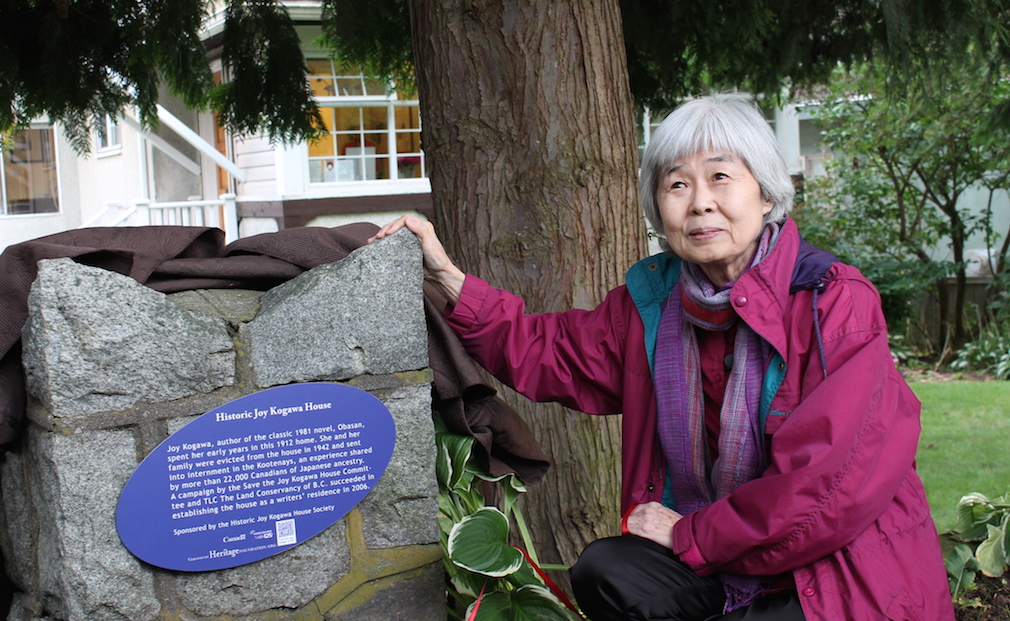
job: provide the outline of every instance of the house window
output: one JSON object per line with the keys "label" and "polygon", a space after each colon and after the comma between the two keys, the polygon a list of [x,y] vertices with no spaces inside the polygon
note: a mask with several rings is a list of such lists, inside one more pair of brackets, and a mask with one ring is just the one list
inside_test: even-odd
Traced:
{"label": "house window", "polygon": [[59,211],[58,180],[53,129],[27,129],[14,133],[6,142],[0,162],[0,215],[54,213]]}
{"label": "house window", "polygon": [[97,150],[99,154],[110,151],[117,151],[121,150],[121,141],[118,121],[109,115],[106,115],[96,129],[96,142]]}
{"label": "house window", "polygon": [[403,99],[383,82],[343,71],[329,60],[308,60],[310,86],[319,106],[328,132],[308,145],[309,178],[311,183],[397,180],[426,177],[425,160],[420,147],[421,131],[417,99]]}

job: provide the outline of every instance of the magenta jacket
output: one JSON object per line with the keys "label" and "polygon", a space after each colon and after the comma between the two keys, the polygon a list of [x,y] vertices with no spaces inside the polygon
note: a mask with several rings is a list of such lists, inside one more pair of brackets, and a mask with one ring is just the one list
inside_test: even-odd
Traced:
{"label": "magenta jacket", "polygon": [[[792,571],[807,620],[843,621],[906,620],[950,621],[955,618],[937,535],[914,463],[919,432],[919,403],[892,363],[878,292],[857,270],[802,242],[794,222],[788,218],[776,246],[762,263],[745,273],[733,287],[731,301],[741,318],[773,347],[761,400],[770,464],[764,474],[704,509],[684,517],[674,528],[674,551],[700,575],[722,572],[747,575],[773,575]],[[525,315],[523,300],[468,275],[459,301],[446,315],[469,352],[495,376],[533,400],[558,402],[589,414],[624,413],[622,438],[623,508],[661,499],[664,474],[656,431],[656,407],[651,368],[661,304],[679,276],[679,259],[660,254],[638,263],[627,273],[627,284],[612,291],[597,309]]]}

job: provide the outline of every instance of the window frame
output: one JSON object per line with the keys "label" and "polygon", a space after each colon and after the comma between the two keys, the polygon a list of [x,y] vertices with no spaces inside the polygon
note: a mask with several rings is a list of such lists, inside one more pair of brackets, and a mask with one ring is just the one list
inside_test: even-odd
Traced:
{"label": "window frame", "polygon": [[[105,115],[100,124],[96,129],[95,134],[96,155],[98,158],[121,154],[122,150],[122,136],[121,127],[118,119],[114,118],[110,115]],[[104,139],[106,144],[102,144]]]}
{"label": "window frame", "polygon": [[0,217],[24,217],[57,216],[63,213],[63,198],[62,180],[60,172],[60,148],[55,129],[51,123],[45,122],[34,122],[22,131],[41,131],[49,133],[49,139],[44,145],[40,145],[40,149],[43,153],[43,160],[27,160],[25,164],[44,163],[49,162],[55,182],[55,195],[53,199],[56,209],[51,211],[12,213],[10,209],[6,160],[10,157],[5,151],[0,153]]}
{"label": "window frame", "polygon": [[[352,184],[365,184],[371,187],[408,182],[427,181],[427,161],[423,150],[419,146],[417,151],[401,152],[397,151],[397,136],[416,134],[420,145],[420,137],[423,130],[419,112],[419,101],[415,99],[402,99],[392,83],[386,85],[384,94],[314,96],[317,105],[323,112],[334,109],[386,108],[385,129],[371,130],[362,128],[359,122],[357,130],[331,128],[323,139],[334,140],[334,155],[313,156],[307,142],[304,161],[306,184],[310,188],[346,187]],[[339,180],[313,180],[313,162],[326,161],[360,161],[359,178]],[[385,133],[386,143],[386,152],[372,155],[365,153],[350,155],[337,153],[336,136],[358,136],[358,145],[365,144],[368,136],[372,136]],[[340,67],[331,60],[324,58],[311,58],[310,62],[329,61],[332,73],[328,75],[309,73],[310,89],[313,80],[331,78],[336,86],[338,80],[359,80],[362,92],[366,92],[369,84],[377,81],[361,73],[353,74],[341,72]],[[396,108],[417,108],[417,128],[404,129],[396,127]],[[420,176],[400,177],[400,158],[416,158],[421,170]],[[384,178],[368,178],[367,161],[372,159],[377,163],[383,161],[387,164],[388,176]]]}

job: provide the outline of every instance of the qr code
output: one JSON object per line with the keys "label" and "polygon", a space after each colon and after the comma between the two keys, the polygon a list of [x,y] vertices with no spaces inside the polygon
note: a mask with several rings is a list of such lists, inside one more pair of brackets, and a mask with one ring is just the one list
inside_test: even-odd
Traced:
{"label": "qr code", "polygon": [[275,524],[277,540],[277,545],[281,546],[286,545],[292,545],[297,543],[297,538],[294,518],[285,520],[277,521]]}

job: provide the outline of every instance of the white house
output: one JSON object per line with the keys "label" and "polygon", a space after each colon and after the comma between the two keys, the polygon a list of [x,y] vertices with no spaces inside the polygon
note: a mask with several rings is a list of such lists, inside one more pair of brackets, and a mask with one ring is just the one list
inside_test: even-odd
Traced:
{"label": "white house", "polygon": [[[0,247],[77,227],[158,224],[220,225],[232,238],[305,225],[329,226],[365,219],[381,223],[404,213],[431,214],[430,188],[424,155],[420,147],[421,124],[416,96],[397,92],[386,84],[333,65],[326,52],[311,44],[321,34],[319,2],[286,2],[299,31],[310,72],[310,83],[330,133],[313,143],[273,145],[262,136],[232,136],[217,124],[213,114],[187,110],[178,100],[163,92],[159,108],[160,126],[153,132],[144,131],[128,109],[120,119],[109,119],[93,139],[92,153],[82,158],[75,153],[59,129],[43,119],[14,136],[15,148],[5,151],[0,166]],[[220,76],[219,48],[214,48],[224,24],[223,10],[209,19],[205,28],[213,71]]]}

